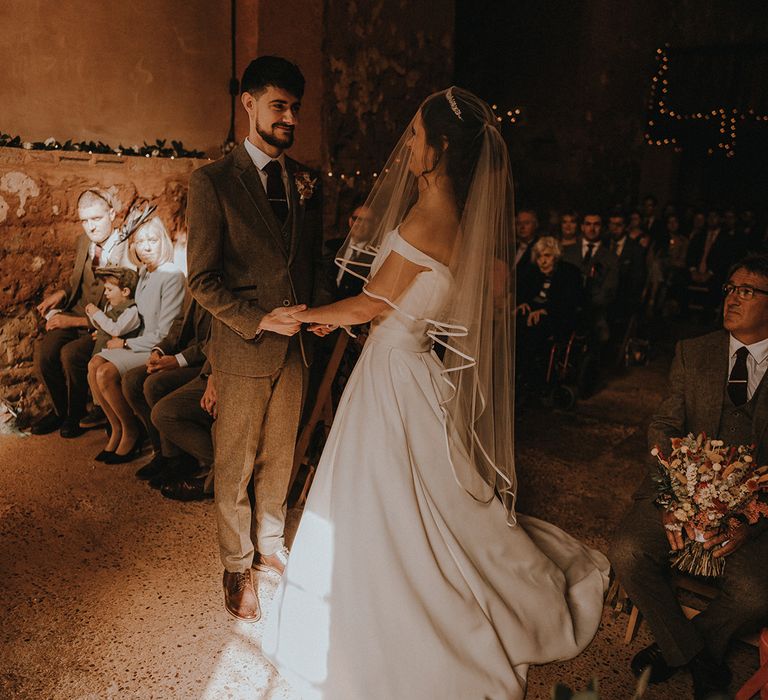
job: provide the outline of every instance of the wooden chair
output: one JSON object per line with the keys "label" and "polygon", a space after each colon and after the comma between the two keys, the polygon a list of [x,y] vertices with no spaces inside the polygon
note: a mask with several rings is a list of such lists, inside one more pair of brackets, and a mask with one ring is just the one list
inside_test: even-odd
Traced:
{"label": "wooden chair", "polygon": [[305,502],[316,468],[318,455],[312,454],[309,448],[318,424],[322,423],[326,438],[330,429],[334,413],[332,397],[332,385],[342,360],[349,341],[349,336],[346,332],[340,331],[338,337],[319,386],[315,400],[308,420],[300,432],[296,446],[294,460],[289,489],[289,494],[302,466],[307,467],[307,474],[300,494],[295,505],[301,505]]}
{"label": "wooden chair", "polygon": [[[760,700],[768,700],[768,628],[763,628],[761,632],[743,637],[741,641],[759,648],[760,666],[756,673],[745,683],[735,696],[735,700],[750,700],[760,692]],[[709,601],[715,598],[719,593],[718,589],[699,580],[682,574],[676,574],[672,579],[680,597],[684,597],[681,607],[688,620],[701,612]],[[605,600],[613,609],[615,616],[624,611],[629,614],[624,640],[625,645],[631,643],[642,622],[642,618],[638,609],[630,600],[618,579],[614,579]]]}
{"label": "wooden chair", "polygon": [[[718,589],[695,578],[681,574],[675,574],[672,579],[673,585],[677,590],[679,598],[683,598],[680,603],[683,612],[689,620],[705,609],[707,603],[719,595]],[[613,582],[619,588],[614,592],[614,596],[617,600],[615,610],[620,608],[629,613],[629,617],[624,640],[625,644],[631,643],[642,622],[642,617],[640,611],[630,600],[618,581]],[[758,634],[745,636],[742,640],[758,648]]]}

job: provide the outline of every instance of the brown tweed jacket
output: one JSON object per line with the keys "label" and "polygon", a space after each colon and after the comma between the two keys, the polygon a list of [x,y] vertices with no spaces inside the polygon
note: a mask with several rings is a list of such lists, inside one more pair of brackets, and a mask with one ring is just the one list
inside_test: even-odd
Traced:
{"label": "brown tweed jacket", "polygon": [[[283,231],[273,213],[255,165],[241,143],[228,155],[195,171],[190,180],[187,214],[188,234],[187,255],[189,287],[196,300],[213,315],[210,337],[206,352],[215,370],[248,377],[263,377],[275,373],[284,363],[291,338],[270,332],[258,333],[259,321],[275,307],[305,303],[311,306],[326,302],[330,297],[324,288],[322,270],[322,214],[320,180],[315,172],[316,186],[311,197],[301,200],[294,180],[295,173],[309,169],[286,157],[289,183],[290,214]],[[302,330],[299,337],[306,364],[310,360],[311,336]]]}
{"label": "brown tweed jacket", "polygon": [[[729,354],[729,334],[724,329],[696,338],[679,341],[671,368],[669,393],[666,399],[660,404],[650,422],[648,432],[648,451],[657,445],[668,452],[671,438],[703,432],[714,438],[719,438],[718,432],[728,374]],[[765,377],[757,397],[752,420],[752,439],[756,447],[756,459],[758,464],[768,464],[768,392]],[[655,493],[649,474],[636,493],[636,497],[652,497]],[[648,465],[655,473],[655,459],[649,456]],[[762,530],[766,523],[762,521],[758,527]]]}

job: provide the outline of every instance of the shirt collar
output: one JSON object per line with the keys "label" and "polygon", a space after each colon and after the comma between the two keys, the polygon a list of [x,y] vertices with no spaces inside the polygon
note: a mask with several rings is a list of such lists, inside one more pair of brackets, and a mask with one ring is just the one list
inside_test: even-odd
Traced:
{"label": "shirt collar", "polygon": [[766,338],[750,345],[746,345],[738,340],[732,335],[730,335],[729,344],[729,357],[733,357],[741,347],[746,347],[749,353],[759,365],[768,360],[768,338]]}
{"label": "shirt collar", "polygon": [[119,239],[121,233],[119,229],[114,229],[111,233],[105,240],[98,244],[92,241],[90,241],[90,249],[92,253],[97,245],[101,247],[103,251],[104,250],[111,250],[117,243]]}
{"label": "shirt collar", "polygon": [[587,246],[592,245],[593,254],[598,248],[600,248],[601,242],[599,239],[595,241],[591,241],[585,238],[582,238],[582,250],[585,251],[587,250]]}
{"label": "shirt collar", "polygon": [[264,152],[259,148],[250,142],[250,141],[247,137],[244,141],[244,145],[246,150],[254,164],[260,171],[263,170],[266,165],[273,160],[277,160],[280,164],[284,172],[285,170],[285,156],[282,152],[277,158],[273,158]]}

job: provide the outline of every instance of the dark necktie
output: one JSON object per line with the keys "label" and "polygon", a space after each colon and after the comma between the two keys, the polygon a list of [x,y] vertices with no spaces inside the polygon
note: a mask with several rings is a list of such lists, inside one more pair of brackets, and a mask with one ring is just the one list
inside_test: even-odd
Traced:
{"label": "dark necktie", "polygon": [[103,249],[100,245],[96,244],[94,250],[92,261],[92,269],[94,270],[101,266],[101,258]]}
{"label": "dark necktie", "polygon": [[740,406],[746,403],[748,395],[748,373],[746,360],[749,353],[748,349],[744,345],[736,352],[736,360],[729,376],[727,390],[730,397],[735,406]]}
{"label": "dark necktie", "polygon": [[591,263],[592,258],[595,245],[594,243],[588,243],[586,252],[584,256],[583,261],[585,265]]}
{"label": "dark necktie", "polygon": [[282,227],[288,216],[288,205],[285,188],[282,176],[282,167],[278,161],[272,160],[263,168],[267,175],[267,185],[266,189],[269,202],[278,221]]}

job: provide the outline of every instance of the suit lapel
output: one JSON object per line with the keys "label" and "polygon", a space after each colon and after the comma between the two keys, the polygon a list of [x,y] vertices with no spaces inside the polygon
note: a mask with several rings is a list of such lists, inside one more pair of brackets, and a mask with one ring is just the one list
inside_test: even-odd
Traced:
{"label": "suit lapel", "polygon": [[705,417],[704,426],[708,436],[715,437],[720,424],[725,389],[728,377],[728,361],[729,335],[724,331],[717,339],[712,351],[707,353],[703,361],[704,369],[702,376],[711,377],[711,381],[702,382],[701,388]]}
{"label": "suit lapel", "polygon": [[[759,450],[765,431],[768,426],[768,392],[766,389],[766,376],[768,376],[768,371],[763,376],[757,390],[757,399],[755,403],[753,417],[753,432],[755,439],[756,446]],[[766,455],[759,455],[764,459]]]}
{"label": "suit lapel", "polygon": [[286,159],[286,169],[288,176],[288,196],[290,199],[290,213],[289,222],[291,227],[289,265],[293,262],[298,246],[300,233],[302,229],[304,214],[304,203],[300,200],[295,180],[295,175],[297,168],[297,164],[291,159]]}
{"label": "suit lapel", "polygon": [[266,227],[282,252],[287,255],[282,234],[279,223],[273,212],[256,167],[242,144],[235,149],[234,155],[236,164],[240,171],[238,176],[240,181],[249,195]]}

